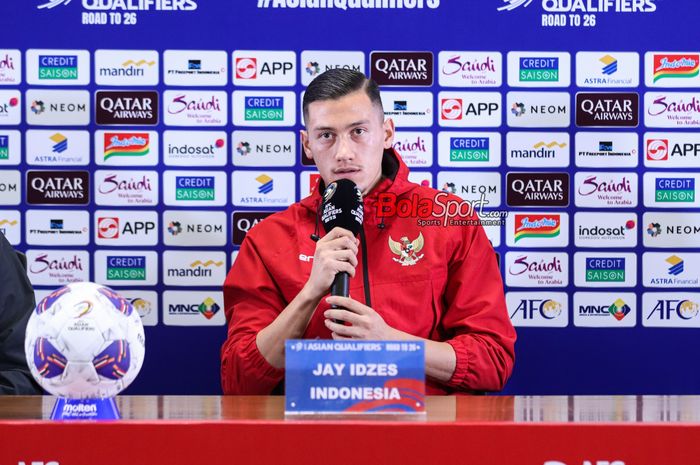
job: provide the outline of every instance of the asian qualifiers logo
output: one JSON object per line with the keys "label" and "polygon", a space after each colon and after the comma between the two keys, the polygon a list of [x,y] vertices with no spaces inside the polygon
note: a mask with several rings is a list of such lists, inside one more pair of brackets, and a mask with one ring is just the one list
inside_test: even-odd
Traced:
{"label": "asian qualifiers logo", "polygon": [[525,7],[529,6],[532,2],[532,0],[502,0],[507,4],[500,7],[496,9],[499,11],[510,11],[517,8],[522,6]]}

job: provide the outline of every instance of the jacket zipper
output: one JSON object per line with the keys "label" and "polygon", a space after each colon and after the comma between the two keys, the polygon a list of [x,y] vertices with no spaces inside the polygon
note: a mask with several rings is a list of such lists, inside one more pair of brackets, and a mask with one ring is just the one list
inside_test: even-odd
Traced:
{"label": "jacket zipper", "polygon": [[364,230],[364,226],[362,226],[360,230],[361,248],[362,255],[363,275],[363,281],[365,298],[365,302],[366,306],[372,308],[371,301],[370,289],[368,272],[367,253],[367,249]]}

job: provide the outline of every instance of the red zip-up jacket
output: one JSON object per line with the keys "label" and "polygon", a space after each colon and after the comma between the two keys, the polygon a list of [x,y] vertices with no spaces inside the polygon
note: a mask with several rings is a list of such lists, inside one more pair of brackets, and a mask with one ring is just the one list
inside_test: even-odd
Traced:
{"label": "red zip-up jacket", "polygon": [[[502,282],[494,251],[481,226],[418,226],[416,217],[378,217],[376,204],[380,193],[394,194],[401,199],[422,198],[433,199],[440,191],[408,182],[408,167],[393,150],[385,151],[382,167],[385,178],[364,198],[364,225],[355,277],[350,280],[350,296],[366,304],[368,286],[372,308],[380,314],[389,326],[422,338],[449,343],[456,353],[456,368],[449,382],[441,383],[428,379],[425,392],[430,395],[460,392],[497,391],[503,388],[512,371],[516,335],[507,313]],[[321,198],[319,187],[313,194],[260,222],[247,233],[235,262],[224,283],[224,302],[229,334],[221,350],[222,387],[225,394],[268,395],[283,379],[285,372],[270,365],[257,349],[256,334],[269,325],[300,291],[309,278],[316,243],[310,238],[317,224],[316,217]],[[325,327],[323,313],[329,306],[322,298],[302,337],[331,339],[330,331]],[[412,242],[422,234],[424,241],[422,249],[402,256],[391,250],[390,243]]]}

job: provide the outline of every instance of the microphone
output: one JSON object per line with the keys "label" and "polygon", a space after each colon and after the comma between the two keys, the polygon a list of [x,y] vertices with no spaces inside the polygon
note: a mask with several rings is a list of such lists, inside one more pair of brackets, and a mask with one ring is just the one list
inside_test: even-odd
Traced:
{"label": "microphone", "polygon": [[[340,179],[329,184],[324,191],[321,218],[324,229],[327,233],[336,227],[341,227],[352,232],[357,237],[363,225],[363,205],[361,192],[354,182],[348,179]],[[349,274],[345,272],[338,272],[331,287],[331,295],[349,297]]]}

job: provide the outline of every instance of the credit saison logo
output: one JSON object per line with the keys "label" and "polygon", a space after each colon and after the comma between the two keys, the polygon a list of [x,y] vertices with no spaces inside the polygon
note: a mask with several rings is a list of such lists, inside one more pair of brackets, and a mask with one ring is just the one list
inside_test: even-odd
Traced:
{"label": "credit saison logo", "polygon": [[695,178],[655,178],[655,202],[695,202]]}
{"label": "credit saison logo", "polygon": [[507,204],[511,206],[567,206],[569,203],[569,173],[516,173],[512,172],[507,174],[507,183],[508,187],[507,196]]}
{"label": "credit saison logo", "polygon": [[41,80],[51,79],[64,80],[78,80],[78,55],[39,55],[38,60],[38,78]]}
{"label": "credit saison logo", "polygon": [[156,125],[158,122],[158,117],[159,99],[158,92],[152,91],[98,91],[96,94],[96,123],[99,125]]}
{"label": "credit saison logo", "polygon": [[27,174],[27,203],[32,204],[54,204],[77,205],[84,205],[89,203],[89,173],[86,171],[29,171]]}
{"label": "credit saison logo", "polygon": [[370,56],[371,70],[371,78],[380,85],[395,86],[431,86],[433,82],[433,54],[430,52],[372,52]]}
{"label": "credit saison logo", "polygon": [[519,78],[520,82],[559,82],[559,58],[555,57],[519,57]]}
{"label": "credit saison logo", "polygon": [[9,137],[4,135],[0,135],[0,160],[8,160],[9,158],[10,150],[10,146]]}
{"label": "credit saison logo", "polygon": [[516,214],[514,225],[514,242],[527,238],[551,238],[559,235],[561,227],[561,218],[559,214],[546,215],[536,214]]}
{"label": "credit saison logo", "polygon": [[697,77],[700,71],[700,54],[653,54],[653,84],[663,79],[685,79]]}
{"label": "credit saison logo", "polygon": [[636,93],[576,93],[576,125],[582,127],[637,127],[639,118],[639,95]]}
{"label": "credit saison logo", "polygon": [[149,133],[115,133],[105,132],[103,141],[104,161],[114,157],[141,157],[147,155],[150,151],[150,137]]}
{"label": "credit saison logo", "polygon": [[586,257],[585,264],[585,282],[625,282],[625,258],[619,257],[602,258],[596,257]]}
{"label": "credit saison logo", "polygon": [[[82,8],[89,11],[192,11],[197,9],[197,2],[194,0],[177,0],[173,1],[169,0],[82,0]],[[51,9],[57,6],[70,4],[71,0],[48,0],[50,1],[39,0],[43,2],[36,9]]]}
{"label": "credit saison logo", "polygon": [[245,121],[284,121],[284,97],[278,97],[246,96],[244,102],[244,117]]}
{"label": "credit saison logo", "polygon": [[578,310],[579,316],[585,317],[608,316],[613,316],[618,321],[623,320],[631,311],[631,307],[625,303],[623,299],[619,298],[609,305],[579,305]]}
{"label": "credit saison logo", "polygon": [[146,280],[146,256],[107,256],[107,280]]}
{"label": "credit saison logo", "polygon": [[490,156],[489,141],[489,137],[450,137],[450,161],[457,162],[489,161]]}
{"label": "credit saison logo", "polygon": [[186,200],[207,201],[211,201],[215,200],[215,177],[211,176],[176,176],[175,180],[176,188],[176,200]]}

